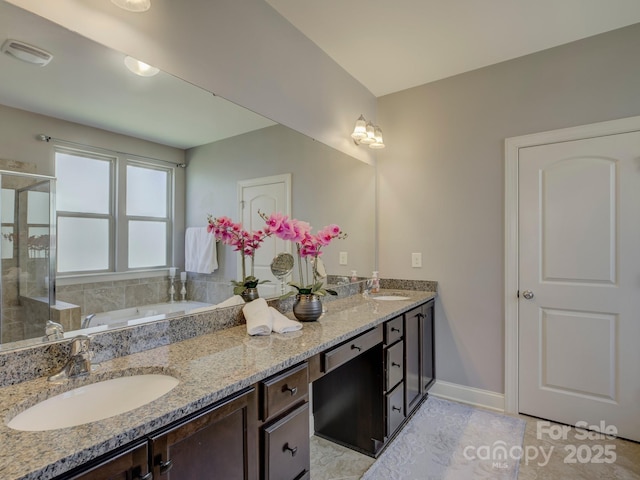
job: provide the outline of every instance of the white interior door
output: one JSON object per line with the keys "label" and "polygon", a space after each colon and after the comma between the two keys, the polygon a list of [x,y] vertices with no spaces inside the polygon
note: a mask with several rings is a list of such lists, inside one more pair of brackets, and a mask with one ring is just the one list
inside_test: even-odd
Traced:
{"label": "white interior door", "polygon": [[519,359],[519,412],[572,425],[581,421],[597,426],[615,426],[621,436],[640,442],[640,245],[640,131],[524,148],[519,149]]}
{"label": "white interior door", "polygon": [[[242,214],[242,224],[244,229],[249,231],[264,230],[266,222],[259,215],[259,211],[269,215],[276,212],[291,216],[291,174],[286,174],[242,181],[238,182],[238,197]],[[272,260],[280,252],[291,252],[291,242],[285,242],[272,236],[267,238],[256,252],[254,259],[254,275],[261,280],[269,280],[271,282],[259,285],[259,292],[262,297],[268,297],[280,295],[280,281],[272,275],[270,267]],[[238,255],[238,278],[242,278],[241,259]],[[247,275],[250,275],[250,263],[246,262]]]}

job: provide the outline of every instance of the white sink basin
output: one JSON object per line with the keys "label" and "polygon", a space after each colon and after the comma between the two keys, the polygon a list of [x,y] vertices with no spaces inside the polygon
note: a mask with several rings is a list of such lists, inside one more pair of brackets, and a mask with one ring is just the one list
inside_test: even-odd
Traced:
{"label": "white sink basin", "polygon": [[100,420],[129,411],[144,405],[162,396],[174,388],[180,382],[170,375],[154,374],[138,375],[120,377],[91,384],[74,389],[44,400],[17,415],[7,423],[8,427],[16,430],[29,431],[43,431],[71,427]]}
{"label": "white sink basin", "polygon": [[410,297],[395,295],[379,295],[381,296],[377,296],[371,297],[375,300],[386,301],[391,301],[408,300],[411,298]]}

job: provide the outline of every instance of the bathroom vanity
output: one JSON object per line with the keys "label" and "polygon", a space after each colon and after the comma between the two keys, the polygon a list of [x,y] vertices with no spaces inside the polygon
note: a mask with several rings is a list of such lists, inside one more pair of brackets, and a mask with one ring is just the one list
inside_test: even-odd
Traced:
{"label": "bathroom vanity", "polygon": [[375,457],[381,452],[424,399],[435,376],[433,369],[433,292],[403,291],[406,300],[380,301],[356,295],[328,303],[328,313],[318,322],[305,323],[302,331],[250,338],[243,325],[103,362],[98,373],[63,386],[51,387],[44,378],[0,388],[0,403],[5,421],[34,403],[53,394],[105,378],[144,373],[164,373],[177,377],[181,383],[163,397],[126,413],[80,426],[42,432],[22,432],[1,425],[0,477],[4,479],[163,479],[206,478],[213,470],[218,478],[259,479],[309,479],[309,412],[312,407],[316,434]]}

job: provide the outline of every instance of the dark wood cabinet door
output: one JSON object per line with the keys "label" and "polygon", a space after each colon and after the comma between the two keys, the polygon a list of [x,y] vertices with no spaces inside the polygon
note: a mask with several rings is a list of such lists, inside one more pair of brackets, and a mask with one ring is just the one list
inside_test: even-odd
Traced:
{"label": "dark wood cabinet door", "polygon": [[58,480],[150,480],[151,476],[148,465],[148,453],[147,440],[116,453],[110,454],[104,459],[99,459],[83,467],[82,471],[70,472],[59,477]]}
{"label": "dark wood cabinet door", "polygon": [[392,438],[406,417],[404,410],[404,389],[402,384],[399,384],[393,391],[386,394],[386,419],[387,437]]}
{"label": "dark wood cabinet door", "polygon": [[264,480],[296,480],[310,472],[309,412],[309,404],[305,403],[279,420],[263,428],[263,438]]}
{"label": "dark wood cabinet door", "polygon": [[421,399],[421,359],[420,352],[421,348],[420,321],[422,315],[422,307],[418,307],[409,311],[404,314],[405,324],[404,323],[405,339],[405,413],[408,415],[419,403]]}
{"label": "dark wood cabinet door", "polygon": [[423,306],[423,315],[420,320],[421,340],[421,395],[426,395],[429,389],[435,381],[435,359],[434,336],[434,302],[432,301]]}
{"label": "dark wood cabinet door", "polygon": [[154,480],[256,480],[258,475],[257,430],[257,395],[255,389],[250,389],[219,404],[207,409],[184,421],[159,433],[151,438],[151,455]]}

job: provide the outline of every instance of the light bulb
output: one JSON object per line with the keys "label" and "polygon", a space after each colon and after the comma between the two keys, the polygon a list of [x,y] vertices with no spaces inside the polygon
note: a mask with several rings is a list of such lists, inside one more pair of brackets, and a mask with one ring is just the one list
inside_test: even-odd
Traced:
{"label": "light bulb", "polygon": [[140,76],[147,77],[153,76],[159,73],[159,69],[127,55],[124,60],[125,65],[129,70],[135,74]]}
{"label": "light bulb", "polygon": [[374,130],[374,126],[371,122],[367,122],[366,126],[366,130],[367,136],[361,140],[361,143],[369,145],[375,142]]}
{"label": "light bulb", "polygon": [[123,9],[132,12],[144,12],[150,9],[151,4],[150,0],[111,0],[114,4]]}
{"label": "light bulb", "polygon": [[354,140],[361,140],[367,137],[366,128],[366,119],[361,114],[355,124],[354,130],[351,136]]}
{"label": "light bulb", "polygon": [[374,128],[374,142],[369,145],[370,148],[378,149],[385,148],[385,146],[383,142],[382,132],[380,127],[376,125]]}

